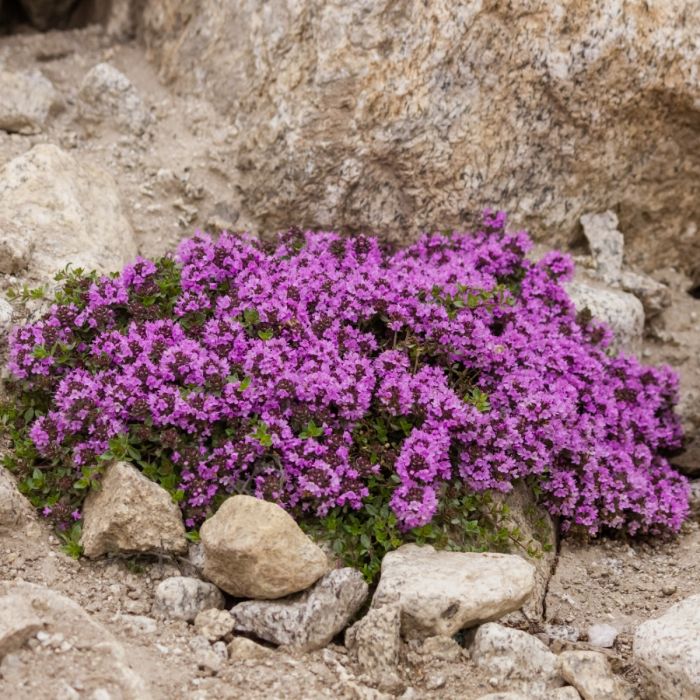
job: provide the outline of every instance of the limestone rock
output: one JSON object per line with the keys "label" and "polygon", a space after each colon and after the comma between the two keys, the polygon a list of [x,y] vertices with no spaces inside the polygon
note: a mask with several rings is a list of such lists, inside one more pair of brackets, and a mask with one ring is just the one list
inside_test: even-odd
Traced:
{"label": "limestone rock", "polygon": [[231,611],[236,631],[248,633],[275,644],[288,646],[309,651],[324,647],[339,633],[343,630],[367,598],[368,587],[360,572],[350,567],[331,571],[317,582],[310,590],[289,598],[272,601],[248,601],[237,604]]}
{"label": "limestone rock", "polygon": [[78,0],[20,0],[20,3],[32,25],[38,29],[45,30],[66,25],[70,16],[71,11],[76,5]]}
{"label": "limestone rock", "polygon": [[665,285],[647,275],[627,270],[621,274],[620,281],[620,285],[623,290],[637,297],[642,303],[647,321],[657,316],[671,305],[671,294],[669,288]]}
{"label": "limestone rock", "polygon": [[7,654],[18,649],[31,637],[43,628],[44,624],[30,604],[28,600],[17,595],[6,595],[0,597],[0,661]]}
{"label": "limestone rock", "polygon": [[615,284],[620,280],[624,251],[624,236],[617,228],[619,220],[612,210],[597,214],[586,214],[580,219],[584,235],[587,239],[592,256],[595,262],[595,275],[606,284]]}
{"label": "limestone rock", "polygon": [[206,638],[211,642],[215,642],[223,638],[234,630],[234,620],[228,611],[215,608],[209,608],[199,612],[195,618],[194,622],[194,626],[198,633]]}
{"label": "limestone rock", "polygon": [[635,296],[593,281],[586,281],[576,280],[566,285],[568,293],[575,305],[578,312],[587,308],[595,319],[602,321],[610,327],[615,335],[614,348],[636,353],[640,352],[645,319],[642,303]]}
{"label": "limestone rock", "polygon": [[34,511],[29,502],[18,490],[15,482],[13,478],[4,468],[0,466],[0,532],[7,529],[12,529],[34,518]]}
{"label": "limestone rock", "polygon": [[379,607],[391,602],[398,602],[402,611],[402,634],[407,638],[422,638],[438,635],[451,635],[462,629],[495,619],[522,606],[534,589],[534,566],[517,555],[489,553],[470,553],[435,551],[433,547],[407,544],[385,556],[382,563],[380,580],[373,598],[372,607]]}
{"label": "limestone rock", "polygon": [[644,623],[637,629],[634,639],[634,655],[636,662],[642,673],[649,696],[660,700],[683,700],[700,696],[700,595],[694,595],[672,606],[662,616]]}
{"label": "limestone rock", "polygon": [[39,72],[27,73],[11,73],[0,69],[0,93],[3,97],[0,101],[0,130],[25,134],[35,134],[41,132],[46,122],[52,107],[57,101],[58,96],[51,82]]}
{"label": "limestone rock", "polygon": [[364,617],[347,630],[345,637],[345,643],[351,655],[371,684],[382,690],[395,691],[402,687],[402,683],[398,673],[399,656],[401,648],[401,607],[396,604],[387,604],[380,608],[371,608]]}
{"label": "limestone rock", "polygon": [[99,489],[91,492],[86,499],[84,506],[81,542],[85,555],[91,558],[114,552],[163,552],[184,553],[188,550],[184,526],[179,508],[163,488],[151,481],[130,464],[123,462],[115,462],[108,467],[102,478]]}
{"label": "limestone rock", "polygon": [[588,641],[591,645],[603,648],[612,648],[618,635],[618,630],[613,626],[606,624],[596,624],[589,626],[587,631]]}
{"label": "limestone rock", "polygon": [[205,555],[204,576],[235,597],[263,599],[275,599],[304,590],[314,583],[329,570],[329,562],[323,551],[303,533],[290,515],[277,505],[248,496],[239,495],[228,498],[214,515],[203,524],[200,533]]}
{"label": "limestone rock", "polygon": [[558,670],[557,657],[537,638],[523,631],[505,627],[495,623],[480,625],[470,649],[472,659],[476,665],[501,683],[518,686],[518,690],[526,691],[533,695],[543,695],[550,688],[562,685],[561,678]]}
{"label": "limestone rock", "polygon": [[194,578],[176,576],[167,578],[160,582],[155,591],[154,612],[168,618],[189,621],[194,621],[200,611],[223,608],[225,600],[222,594],[217,587],[210,583]]}
{"label": "limestone rock", "polygon": [[55,688],[57,680],[66,677],[66,669],[78,667],[85,655],[90,654],[89,673],[81,676],[82,685],[81,692],[87,698],[96,698],[98,689],[110,687],[110,697],[126,700],[142,700],[153,696],[146,682],[130,667],[124,648],[105,627],[97,622],[72,600],[48,588],[26,583],[0,582],[0,631],[12,620],[25,629],[19,636],[25,638],[29,629],[43,628],[36,634],[47,643],[61,639],[61,653],[42,654],[40,663],[35,655],[17,655],[12,664],[3,664],[3,671],[0,677],[0,696],[9,698],[17,696],[21,678],[31,677],[35,684],[34,688]]}
{"label": "limestone rock", "polygon": [[268,659],[274,656],[276,652],[273,650],[244,637],[234,637],[227,647],[229,658],[236,660],[243,660],[247,659],[258,660]]}
{"label": "limestone rock", "polygon": [[178,0],[148,0],[144,14],[144,32],[149,51],[164,78],[184,90],[215,97],[217,106],[237,126],[238,138],[222,156],[237,172],[243,210],[238,225],[273,231],[297,224],[306,227],[370,230],[403,238],[426,229],[468,226],[470,213],[489,205],[513,213],[514,225],[528,227],[553,246],[573,240],[582,214],[615,208],[626,238],[629,260],[650,270],[660,261],[689,267],[700,260],[699,206],[694,174],[700,167],[697,124],[700,89],[695,44],[700,26],[700,4],[695,0],[626,4],[623,11],[618,0],[602,0],[594,6],[574,0],[521,0],[517,3],[352,1],[319,5],[315,0],[278,0],[273,11],[268,3],[182,2]]}
{"label": "limestone rock", "polygon": [[559,657],[559,664],[562,676],[569,683],[576,688],[584,700],[631,700],[630,690],[622,680],[613,675],[605,655],[601,653],[592,651],[576,651],[563,651]]}
{"label": "limestone rock", "polygon": [[131,228],[125,216],[114,180],[107,172],[95,166],[79,162],[72,156],[53,145],[44,144],[37,146],[6,164],[0,171],[0,272],[27,274],[32,277],[46,279],[68,264],[105,272],[120,268],[136,256],[136,246]]}
{"label": "limestone rock", "polygon": [[132,83],[124,74],[108,63],[100,63],[91,69],[84,78],[79,91],[79,112],[84,121],[97,123],[108,120],[125,130],[137,134],[142,134],[151,122],[151,115]]}

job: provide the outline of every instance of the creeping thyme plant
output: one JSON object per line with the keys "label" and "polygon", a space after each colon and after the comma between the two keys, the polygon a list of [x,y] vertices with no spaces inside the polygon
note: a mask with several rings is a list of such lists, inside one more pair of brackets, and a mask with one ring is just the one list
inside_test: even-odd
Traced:
{"label": "creeping thyme plant", "polygon": [[670,467],[664,455],[680,445],[681,431],[676,415],[677,379],[668,368],[643,366],[635,358],[609,351],[611,332],[584,313],[577,314],[561,284],[573,274],[570,258],[555,252],[534,263],[525,257],[531,243],[526,233],[507,233],[503,215],[487,213],[479,232],[427,235],[411,246],[394,253],[374,238],[290,230],[269,244],[245,235],[222,234],[218,239],[199,233],[180,245],[177,255],[154,261],[140,259],[114,276],[66,272],[44,316],[14,329],[9,346],[14,399],[3,411],[15,447],[6,464],[20,475],[23,491],[64,532],[80,522],[82,501],[110,459],[127,459],[170,491],[182,509],[187,527],[193,531],[231,493],[247,493],[281,504],[309,530],[332,540],[340,554],[372,576],[382,553],[409,539],[451,547],[499,548],[520,534],[503,526],[507,511],[498,495],[523,480],[563,528],[587,532],[620,531],[631,535],[677,531],[688,511],[686,481]]}

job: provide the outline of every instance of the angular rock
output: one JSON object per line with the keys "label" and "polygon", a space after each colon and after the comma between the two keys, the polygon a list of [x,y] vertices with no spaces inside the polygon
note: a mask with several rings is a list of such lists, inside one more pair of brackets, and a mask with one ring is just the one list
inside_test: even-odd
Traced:
{"label": "angular rock", "polygon": [[700,697],[700,595],[694,595],[672,606],[662,616],[648,621],[639,626],[634,636],[634,656],[636,663],[642,674],[648,696],[660,700],[679,700]]}
{"label": "angular rock", "polygon": [[274,656],[276,652],[274,650],[264,646],[244,637],[235,637],[227,646],[229,658],[233,660],[243,660],[250,659],[257,660],[268,659]]}
{"label": "angular rock", "polygon": [[11,530],[24,523],[34,519],[34,510],[29,502],[18,490],[14,479],[7,470],[0,466],[0,533],[4,530]]}
{"label": "angular rock", "polygon": [[599,0],[593,14],[587,4],[546,0],[483,3],[363,1],[318,4],[317,0],[270,3],[226,3],[204,0],[184,10],[181,0],[148,0],[144,14],[145,41],[162,76],[186,92],[215,96],[218,108],[238,127],[236,141],[221,155],[231,169],[237,168],[242,207],[238,227],[272,231],[289,227],[291,214],[310,228],[337,227],[386,233],[402,239],[434,227],[468,228],[470,213],[489,205],[514,213],[513,225],[528,227],[553,246],[572,241],[582,214],[615,208],[626,236],[627,255],[644,269],[680,263],[688,269],[699,262],[697,173],[700,169],[696,124],[700,94],[695,45],[700,27],[700,4],[695,0],[620,5],[619,0]]}
{"label": "angular rock", "polygon": [[197,615],[202,611],[215,608],[219,609],[224,607],[225,602],[222,594],[217,587],[210,583],[194,578],[177,576],[168,578],[160,582],[155,591],[154,612],[168,618],[185,620],[189,622],[194,621]]}
{"label": "angular rock", "polygon": [[83,512],[83,529],[80,542],[87,557],[94,558],[107,553],[157,552],[184,553],[188,550],[184,526],[179,508],[164,489],[150,480],[130,464],[123,462],[115,462],[108,467],[101,480],[99,489],[91,491],[85,502]]}
{"label": "angular rock", "polygon": [[631,700],[630,690],[623,681],[613,674],[606,656],[598,651],[563,651],[559,657],[559,665],[562,676],[566,681],[576,688],[584,700]]}
{"label": "angular rock", "polygon": [[6,595],[0,597],[0,661],[7,654],[22,647],[27,640],[33,636],[44,627],[44,623],[33,608],[28,600],[17,595]]}
{"label": "angular rock", "polygon": [[85,656],[89,655],[89,672],[79,677],[82,683],[81,694],[88,698],[95,697],[99,688],[110,687],[110,697],[126,700],[142,700],[152,697],[151,688],[130,666],[124,648],[105,627],[97,622],[72,600],[50,589],[27,583],[0,582],[0,629],[14,615],[23,615],[24,624],[35,627],[37,618],[46,633],[45,641],[62,639],[61,653],[42,654],[40,664],[35,655],[17,655],[11,664],[3,664],[3,671],[0,675],[0,698],[31,697],[26,694],[18,696],[17,691],[21,688],[20,679],[31,677],[35,688],[55,688],[57,680],[66,677],[66,669],[75,668],[84,663]]}
{"label": "angular rock", "polygon": [[587,631],[588,641],[591,645],[603,648],[612,648],[618,635],[618,630],[613,626],[606,624],[596,624],[589,626]]}
{"label": "angular rock", "polygon": [[215,608],[209,608],[199,612],[195,618],[194,623],[194,627],[198,633],[206,638],[211,642],[215,642],[223,638],[228,634],[232,632],[234,628],[234,619],[228,611]]}
{"label": "angular rock", "polygon": [[360,572],[350,567],[332,571],[319,580],[310,590],[287,599],[271,601],[249,601],[240,603],[231,610],[235,631],[248,633],[270,642],[308,651],[324,647],[345,628],[367,598],[368,587]]}
{"label": "angular rock", "polygon": [[566,286],[569,295],[578,311],[589,310],[594,318],[603,322],[609,326],[616,336],[611,347],[629,352],[636,353],[640,352],[645,319],[642,303],[635,296],[593,281],[587,281],[575,280]]}
{"label": "angular rock", "polygon": [[544,694],[547,689],[562,685],[556,656],[537,638],[523,631],[505,627],[494,622],[479,626],[470,649],[472,659],[477,666],[499,682],[518,685],[520,690],[527,690],[532,694]]}
{"label": "angular rock", "polygon": [[535,581],[533,565],[516,555],[488,553],[470,553],[435,551],[433,547],[408,544],[386,555],[382,562],[380,580],[373,598],[372,607],[378,607],[396,601],[402,609],[402,634],[407,638],[422,638],[439,635],[451,636],[459,630],[498,618],[521,607],[532,593]]}
{"label": "angular rock", "polygon": [[0,69],[0,93],[3,97],[0,101],[0,130],[25,134],[36,134],[41,132],[45,125],[51,109],[58,100],[58,96],[51,82],[39,72],[27,73],[11,73]]}
{"label": "angular rock", "polygon": [[78,0],[20,0],[20,3],[32,25],[40,30],[45,30],[53,28],[66,26],[70,17],[70,13],[77,4]]}
{"label": "angular rock", "polygon": [[667,286],[655,280],[650,276],[631,271],[625,271],[621,274],[620,281],[620,285],[623,290],[637,297],[642,303],[647,321],[657,316],[671,305],[671,292]]}
{"label": "angular rock", "polygon": [[109,120],[124,130],[141,135],[152,121],[149,111],[130,80],[116,68],[107,63],[100,63],[92,68],[84,78],[79,91],[79,112],[84,121],[97,123]]}
{"label": "angular rock", "polygon": [[371,684],[382,690],[395,691],[403,686],[398,673],[399,656],[401,648],[401,608],[395,604],[387,604],[380,608],[370,609],[366,615],[346,631],[345,643],[351,655]]}
{"label": "angular rock", "polygon": [[275,599],[307,589],[329,570],[329,562],[323,551],[306,536],[288,513],[275,504],[247,496],[240,495],[228,498],[214,515],[201,526],[200,534],[205,554],[204,576],[235,597],[263,599]]}
{"label": "angular rock", "polygon": [[584,235],[587,239],[592,256],[595,262],[595,275],[606,284],[615,284],[620,280],[624,251],[624,236],[617,228],[618,224],[618,217],[611,210],[602,213],[592,214],[585,214],[580,220]]}
{"label": "angular rock", "polygon": [[107,172],[95,166],[79,162],[72,156],[53,145],[44,144],[37,146],[6,164],[0,171],[0,272],[17,273],[45,280],[70,263],[75,267],[104,272],[120,268],[136,256],[136,246],[132,230],[125,216],[114,180]]}

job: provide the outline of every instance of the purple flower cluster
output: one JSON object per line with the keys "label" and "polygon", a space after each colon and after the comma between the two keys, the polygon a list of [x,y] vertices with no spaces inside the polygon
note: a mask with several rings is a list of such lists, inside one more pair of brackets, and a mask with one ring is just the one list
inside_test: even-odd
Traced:
{"label": "purple flower cluster", "polygon": [[[32,424],[31,438],[46,458],[66,453],[77,466],[93,464],[116,436],[126,435],[174,467],[189,527],[201,522],[224,495],[243,491],[277,502],[289,510],[322,516],[337,505],[360,509],[375,479],[395,479],[391,507],[406,530],[432,521],[446,484],[458,480],[474,491],[510,491],[515,480],[533,478],[548,511],[561,517],[564,528],[576,525],[594,534],[607,527],[634,533],[677,531],[687,513],[687,482],[671,469],[663,454],[681,444],[680,426],[674,411],[678,380],[669,369],[643,366],[633,357],[608,353],[610,331],[575,310],[561,284],[573,272],[569,258],[553,253],[535,264],[525,257],[531,243],[525,233],[506,233],[503,216],[487,216],[479,233],[426,236],[406,249],[390,253],[376,239],[292,230],[269,246],[248,237],[224,234],[216,240],[200,232],[182,245],[170,267],[140,259],[117,277],[92,281],[77,300],[54,305],[41,321],[16,329],[12,335],[10,369],[26,387],[51,393],[51,409]],[[402,430],[387,430],[393,420]]]}

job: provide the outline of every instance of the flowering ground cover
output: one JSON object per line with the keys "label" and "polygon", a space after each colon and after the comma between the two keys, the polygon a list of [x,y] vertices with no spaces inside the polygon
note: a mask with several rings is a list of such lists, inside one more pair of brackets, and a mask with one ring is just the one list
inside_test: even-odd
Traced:
{"label": "flowering ground cover", "polygon": [[251,493],[282,505],[311,527],[320,525],[340,539],[357,539],[356,559],[414,536],[429,536],[435,526],[480,530],[485,506],[494,491],[507,492],[517,480],[525,480],[565,530],[573,528],[595,535],[605,531],[658,534],[678,530],[687,512],[687,481],[670,467],[664,455],[680,446],[682,435],[676,414],[677,378],[669,368],[643,366],[633,357],[609,352],[610,331],[584,313],[577,314],[562,285],[574,269],[568,257],[552,252],[536,263],[525,258],[531,242],[525,232],[506,233],[504,215],[487,214],[479,232],[427,235],[410,247],[393,252],[375,238],[290,230],[270,244],[230,233],[215,239],[199,233],[181,245],[175,256],[153,261],[141,259],[110,278],[77,271],[64,273],[48,312],[12,332],[9,365],[16,399],[2,413],[14,439],[15,453],[6,463],[20,473],[24,492],[65,531],[80,521],[82,500],[107,459],[127,458],[173,493],[193,531],[230,493]]}

